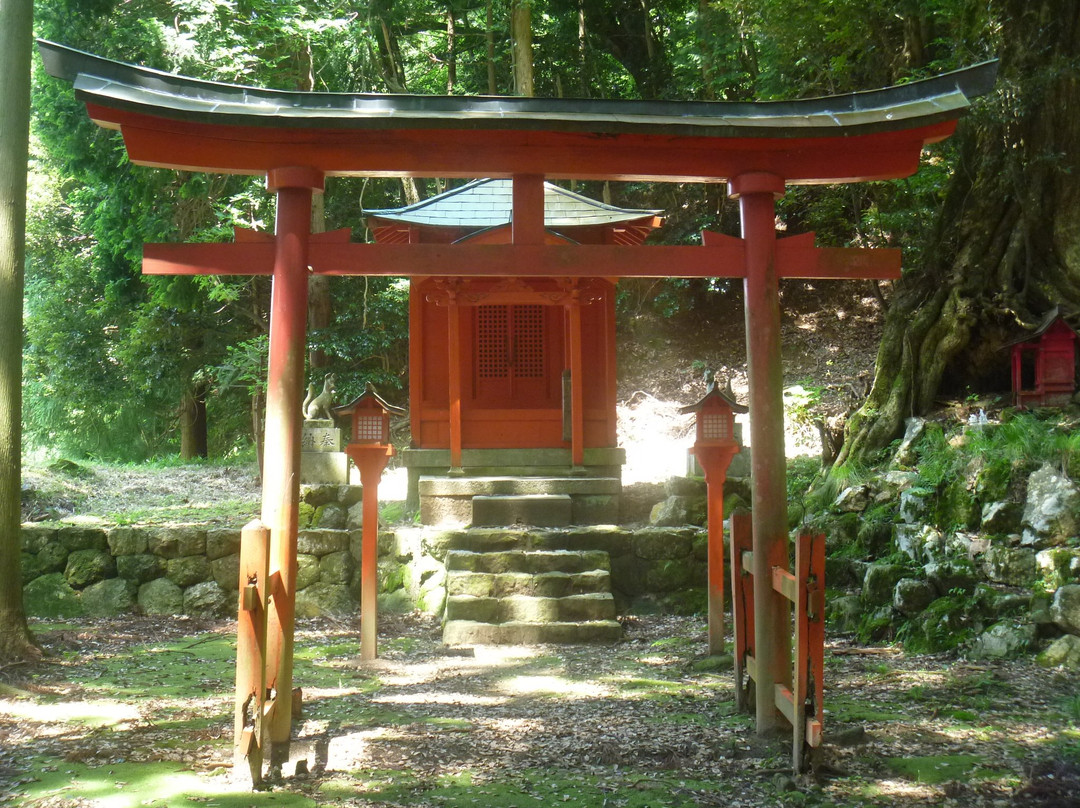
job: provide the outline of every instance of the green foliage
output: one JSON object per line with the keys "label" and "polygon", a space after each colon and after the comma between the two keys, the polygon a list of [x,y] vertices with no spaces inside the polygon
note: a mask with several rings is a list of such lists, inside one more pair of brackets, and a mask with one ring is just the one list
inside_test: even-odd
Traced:
{"label": "green foliage", "polygon": [[[137,167],[127,161],[120,138],[93,125],[68,86],[39,72],[35,75],[33,131],[39,143],[32,186],[27,281],[26,430],[32,443],[57,447],[77,455],[134,459],[176,451],[179,402],[202,379],[210,378],[211,444],[220,455],[242,451],[248,440],[250,400],[262,394],[268,287],[266,279],[197,278],[143,279],[138,271],[143,241],[223,241],[235,226],[272,230],[273,202],[258,178],[205,176]],[[742,0],[579,3],[575,0],[537,0],[532,5],[536,93],[553,97],[712,99],[785,98],[869,88],[908,80],[983,58],[994,44],[992,12],[959,0],[944,0],[900,13],[892,2]],[[511,92],[509,2],[478,3],[386,2],[304,4],[250,0],[241,6],[207,0],[117,2],[113,0],[44,0],[36,4],[36,34],[111,57],[217,81],[334,92],[507,93]],[[788,232],[816,229],[822,245],[904,245],[911,255],[933,219],[955,157],[948,148],[934,147],[912,180],[835,188],[792,188],[777,212]],[[342,397],[352,396],[371,380],[383,391],[402,396],[407,358],[406,286],[390,279],[333,279],[334,325],[311,333],[312,346],[327,353]],[[735,208],[717,186],[633,183],[581,184],[592,195],[610,194],[612,203],[666,210],[667,224],[660,241],[696,244],[702,227],[735,233]],[[619,285],[618,311],[623,320],[645,310],[672,318],[702,308],[738,287],[725,279],[636,280]],[[397,179],[334,179],[325,194],[326,225],[363,231],[360,210],[403,204],[403,188]],[[444,189],[444,180],[417,181],[423,195]],[[489,88],[489,36],[495,85]]]}

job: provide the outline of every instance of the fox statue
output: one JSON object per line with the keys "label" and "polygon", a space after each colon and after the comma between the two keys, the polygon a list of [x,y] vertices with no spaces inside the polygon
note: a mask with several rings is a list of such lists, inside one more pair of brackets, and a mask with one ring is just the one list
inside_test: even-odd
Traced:
{"label": "fox statue", "polygon": [[320,419],[333,420],[332,410],[335,379],[333,374],[327,374],[324,379],[323,389],[321,393],[316,394],[316,385],[313,383],[308,385],[308,392],[302,407],[303,414],[306,420],[316,420]]}

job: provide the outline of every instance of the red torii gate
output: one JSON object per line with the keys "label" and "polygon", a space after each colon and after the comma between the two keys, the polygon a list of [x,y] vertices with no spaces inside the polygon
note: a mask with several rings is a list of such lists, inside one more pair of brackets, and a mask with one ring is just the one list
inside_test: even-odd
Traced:
{"label": "red torii gate", "polygon": [[[287,760],[291,728],[292,655],[301,412],[306,334],[307,274],[418,276],[513,275],[535,277],[736,277],[744,279],[753,481],[753,571],[756,581],[771,581],[776,560],[788,558],[778,278],[897,278],[901,267],[899,250],[815,249],[812,234],[777,240],[774,202],[790,184],[851,182],[901,177],[916,172],[923,145],[947,138],[972,99],[991,88],[997,67],[993,62],[909,85],[839,97],[763,103],[593,101],[589,100],[352,95],[285,92],[216,84],[126,65],[41,41],[41,53],[48,73],[72,82],[93,121],[121,132],[131,161],[148,166],[209,172],[265,175],[278,200],[275,236],[238,233],[235,244],[145,245],[144,272],[155,274],[271,274],[273,278],[262,519],[269,528],[270,570],[262,595],[270,600],[266,669],[248,673],[275,693],[266,713],[272,764]],[[347,231],[314,235],[310,229],[312,193],[322,192],[326,176],[513,177],[513,237],[510,245],[387,245],[350,243]],[[702,246],[545,245],[542,184],[545,178],[725,182],[740,207],[742,238],[705,233]],[[767,585],[754,587],[754,648],[758,693],[791,685],[790,611],[783,597]],[[772,698],[756,700],[757,731],[766,734],[782,721]]]}

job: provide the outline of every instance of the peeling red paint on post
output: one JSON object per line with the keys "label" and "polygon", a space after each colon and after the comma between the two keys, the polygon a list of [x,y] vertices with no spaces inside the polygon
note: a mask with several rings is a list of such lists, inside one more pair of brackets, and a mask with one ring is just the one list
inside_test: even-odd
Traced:
{"label": "peeling red paint on post", "polygon": [[311,230],[312,193],[323,189],[323,177],[318,171],[304,168],[285,168],[268,172],[267,187],[277,193],[275,255],[271,303],[269,359],[262,501],[262,520],[270,528],[270,602],[267,633],[267,685],[273,697],[268,724],[271,768],[279,766],[288,760],[292,721],[293,641],[295,613],[300,456],[306,344],[307,299],[307,251]]}
{"label": "peeling red paint on post", "polygon": [[[730,194],[739,200],[746,272],[744,284],[751,443],[754,574],[756,581],[771,581],[770,559],[779,554],[776,548],[787,546],[786,463],[783,428],[782,361],[780,335],[780,306],[776,255],[775,198],[785,193],[784,178],[775,175],[757,172],[739,175],[730,182]],[[758,694],[771,694],[775,684],[790,685],[791,657],[789,608],[769,586],[759,585],[754,588],[756,682]],[[758,734],[768,734],[779,726],[780,717],[768,696],[756,699],[756,725]]]}

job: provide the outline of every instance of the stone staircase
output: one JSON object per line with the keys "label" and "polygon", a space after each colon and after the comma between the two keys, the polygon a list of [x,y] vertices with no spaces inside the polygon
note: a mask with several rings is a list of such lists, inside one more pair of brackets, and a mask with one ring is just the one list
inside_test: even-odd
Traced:
{"label": "stone staircase", "polygon": [[542,550],[519,547],[501,547],[495,550],[451,549],[446,556],[447,596],[443,640],[448,645],[569,643],[612,642],[621,639],[623,631],[617,620],[610,578],[610,561],[607,553],[599,550]]}

